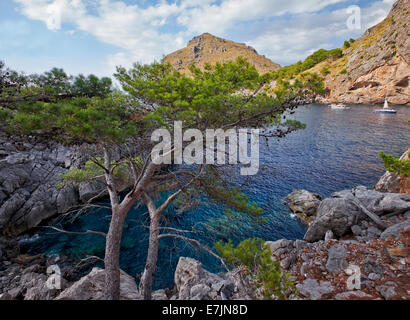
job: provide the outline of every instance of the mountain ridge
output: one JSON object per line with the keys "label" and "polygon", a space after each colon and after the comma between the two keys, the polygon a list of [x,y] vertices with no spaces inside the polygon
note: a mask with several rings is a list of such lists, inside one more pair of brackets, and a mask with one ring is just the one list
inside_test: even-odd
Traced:
{"label": "mountain ridge", "polygon": [[203,33],[189,41],[186,47],[178,50],[164,57],[163,63],[169,63],[177,70],[183,73],[189,73],[188,67],[192,64],[202,69],[203,69],[206,63],[214,64],[218,62],[226,62],[235,59],[240,56],[248,59],[249,62],[256,67],[257,71],[262,74],[276,70],[280,68],[280,65],[273,62],[263,55],[259,55],[255,49],[243,43],[236,42],[215,36],[209,33]]}

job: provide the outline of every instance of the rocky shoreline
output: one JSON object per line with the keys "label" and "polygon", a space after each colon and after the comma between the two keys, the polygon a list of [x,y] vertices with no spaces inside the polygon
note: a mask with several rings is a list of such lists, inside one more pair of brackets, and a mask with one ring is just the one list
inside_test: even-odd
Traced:
{"label": "rocky shoreline", "polygon": [[[316,195],[304,190],[295,191],[287,197],[292,209],[300,215],[307,214],[311,220],[304,239],[294,241],[283,239],[265,243],[270,247],[273,260],[279,261],[282,269],[290,273],[295,280],[299,299],[317,300],[322,299],[351,300],[410,299],[410,275],[408,266],[410,254],[410,194],[384,193],[362,187],[357,187],[352,190],[339,191],[322,200]],[[78,271],[69,261],[57,256],[47,257],[43,255],[32,257],[20,254],[18,241],[2,238],[0,242],[0,300],[16,299],[35,300],[65,299],[76,300],[103,300],[103,269],[93,268],[91,272],[79,280]],[[235,300],[260,299],[261,295],[257,288],[250,286],[249,276],[244,276],[241,269],[235,269],[225,273],[213,274],[205,270],[200,262],[191,258],[181,257],[174,275],[174,286],[169,289],[155,291],[152,298],[156,300]],[[134,278],[122,271],[121,280],[121,300],[142,300]],[[47,286],[48,273],[47,268],[56,264],[61,267],[62,285],[60,290],[50,290]],[[360,285],[352,289],[347,285],[355,267]],[[376,221],[363,212],[370,209],[381,221]]]}
{"label": "rocky shoreline", "polygon": [[[320,195],[304,190],[296,190],[287,197],[290,209],[309,226],[303,240],[290,241],[285,239],[265,243],[270,247],[273,260],[280,261],[281,268],[294,276],[300,299],[410,299],[410,275],[408,270],[410,239],[410,195],[404,187],[409,183],[387,172],[380,180],[375,190],[360,186],[354,188],[333,193],[329,198],[323,199]],[[21,254],[19,242],[25,241],[24,236],[15,236],[33,228],[43,221],[63,213],[101,193],[104,187],[93,184],[81,185],[77,188],[58,189],[57,185],[61,180],[61,174],[73,166],[81,166],[85,160],[84,156],[93,146],[85,145],[77,147],[66,146],[34,136],[26,138],[12,137],[2,133],[0,137],[0,256],[0,300],[102,299],[103,269],[93,268],[96,261],[91,260],[80,263],[61,256],[30,255]],[[257,288],[249,285],[249,276],[243,276],[242,269],[235,269],[225,273],[213,274],[203,269],[201,263],[191,258],[181,257],[174,275],[174,286],[170,289],[154,291],[153,298],[159,300],[188,300],[209,299],[213,300],[258,299],[263,298]],[[134,278],[123,272],[121,279],[122,299],[142,299]],[[50,290],[46,282],[50,279],[50,267],[59,266],[62,288]],[[356,266],[360,271],[361,290],[350,290],[347,285],[351,274],[348,267]],[[117,156],[122,156],[119,148]]]}

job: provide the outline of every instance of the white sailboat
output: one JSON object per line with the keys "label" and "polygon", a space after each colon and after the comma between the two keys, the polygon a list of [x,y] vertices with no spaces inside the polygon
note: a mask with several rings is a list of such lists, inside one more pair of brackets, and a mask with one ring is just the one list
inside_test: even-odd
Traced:
{"label": "white sailboat", "polygon": [[331,109],[348,109],[350,108],[345,105],[340,103],[338,104],[332,104],[330,105]]}
{"label": "white sailboat", "polygon": [[383,108],[381,109],[377,109],[373,111],[376,113],[393,113],[393,114],[397,113],[397,110],[389,108],[387,97],[388,96],[386,96]]}

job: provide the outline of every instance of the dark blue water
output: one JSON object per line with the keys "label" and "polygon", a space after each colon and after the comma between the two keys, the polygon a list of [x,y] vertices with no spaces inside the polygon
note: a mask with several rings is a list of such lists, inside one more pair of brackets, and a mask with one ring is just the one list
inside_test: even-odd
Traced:
{"label": "dark blue water", "polygon": [[[302,238],[306,229],[290,212],[284,203],[284,197],[298,187],[327,196],[332,192],[359,185],[373,186],[384,172],[383,164],[376,153],[381,150],[394,155],[400,155],[409,147],[410,139],[409,127],[406,120],[410,118],[410,107],[399,107],[396,115],[373,114],[373,106],[353,106],[347,110],[334,110],[322,105],[309,105],[298,109],[291,117],[306,124],[308,128],[291,134],[284,138],[261,143],[260,165],[261,169],[244,191],[264,209],[265,223],[261,225],[243,214],[230,219],[223,215],[223,208],[214,203],[205,200],[201,206],[180,215],[172,207],[166,212],[163,225],[189,230],[194,225],[199,232],[191,235],[210,247],[218,240],[232,239],[236,242],[251,237],[260,237],[266,240],[276,240],[281,238],[294,239]],[[121,267],[134,277],[143,270],[147,249],[148,234],[146,209],[142,206],[132,210],[127,217],[122,244],[121,259]],[[77,258],[91,255],[104,256],[104,239],[94,235],[80,236],[61,234],[42,230],[37,232],[40,237],[29,245],[29,253],[47,252],[48,254],[61,253]],[[159,260],[155,276],[155,288],[164,288],[172,285],[174,270],[180,256],[189,256],[201,260],[206,268],[213,272],[222,271],[220,264],[212,256],[180,240],[164,239],[160,242]],[[98,230],[106,232],[109,224],[109,212],[102,210],[92,210],[72,223],[66,221],[58,222],[59,226],[72,231]]]}

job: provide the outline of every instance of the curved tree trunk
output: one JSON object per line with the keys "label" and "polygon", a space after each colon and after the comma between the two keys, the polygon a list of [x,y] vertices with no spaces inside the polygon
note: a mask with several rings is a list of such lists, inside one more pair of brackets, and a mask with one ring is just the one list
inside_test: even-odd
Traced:
{"label": "curved tree trunk", "polygon": [[105,285],[104,292],[106,300],[120,300],[120,268],[119,264],[120,252],[121,240],[125,216],[125,215],[113,208],[112,212],[112,216],[110,224],[109,231],[106,238],[106,245],[104,262],[105,266]]}
{"label": "curved tree trunk", "polygon": [[150,226],[149,245],[147,258],[145,268],[143,274],[141,278],[140,287],[140,292],[142,293],[145,300],[151,300],[152,294],[153,278],[157,263],[158,256],[159,242],[159,233],[161,213],[156,212],[152,214]]}

